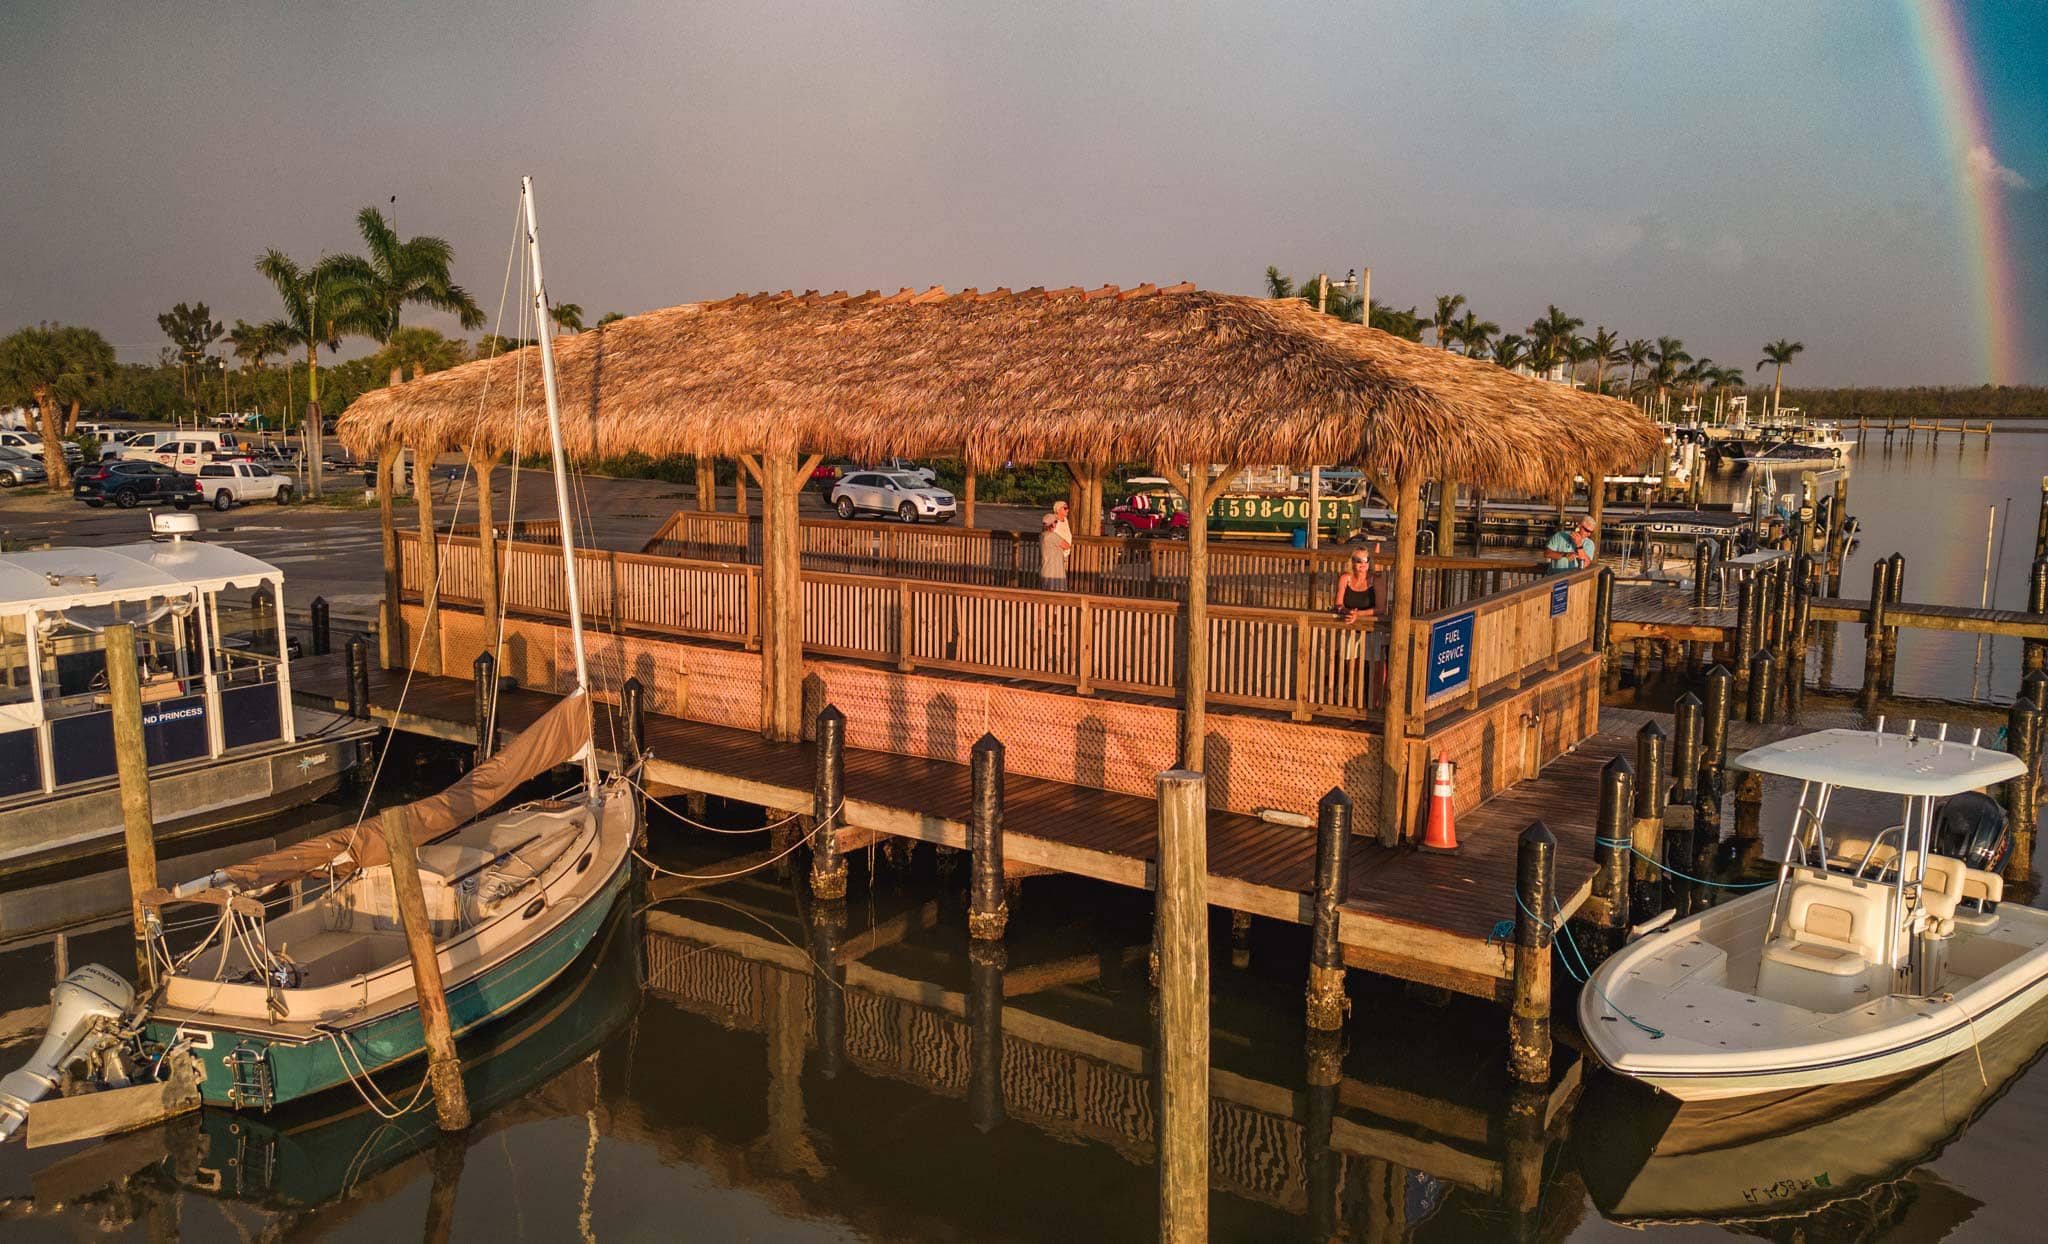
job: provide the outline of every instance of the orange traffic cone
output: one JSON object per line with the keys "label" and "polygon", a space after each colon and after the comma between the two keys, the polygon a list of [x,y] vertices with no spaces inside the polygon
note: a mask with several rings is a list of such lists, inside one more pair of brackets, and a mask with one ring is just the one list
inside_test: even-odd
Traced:
{"label": "orange traffic cone", "polygon": [[1440,752],[1438,756],[1431,764],[1432,777],[1425,836],[1422,844],[1425,848],[1453,852],[1458,847],[1454,821],[1454,777],[1456,765]]}

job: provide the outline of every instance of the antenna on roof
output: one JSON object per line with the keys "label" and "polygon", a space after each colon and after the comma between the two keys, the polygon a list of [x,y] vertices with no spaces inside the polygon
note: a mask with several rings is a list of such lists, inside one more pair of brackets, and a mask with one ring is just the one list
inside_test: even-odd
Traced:
{"label": "antenna on roof", "polygon": [[157,511],[150,515],[151,530],[153,535],[162,536],[169,535],[174,544],[182,543],[184,535],[195,534],[200,530],[197,517],[190,513]]}

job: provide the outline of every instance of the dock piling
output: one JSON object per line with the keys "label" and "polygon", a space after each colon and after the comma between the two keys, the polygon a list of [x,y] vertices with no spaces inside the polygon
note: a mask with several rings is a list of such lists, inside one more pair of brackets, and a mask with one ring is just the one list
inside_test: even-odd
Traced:
{"label": "dock piling", "polygon": [[476,735],[474,758],[475,764],[483,764],[496,750],[495,710],[496,706],[496,660],[492,651],[487,649],[478,654],[473,663],[473,719]]}
{"label": "dock piling", "polygon": [[368,720],[370,716],[368,688],[369,652],[367,640],[361,634],[351,637],[346,647],[347,680],[349,715],[358,720]]}
{"label": "dock piling", "polygon": [[407,807],[401,805],[384,809],[379,820],[388,852],[393,889],[412,966],[429,1063],[428,1077],[433,1089],[439,1126],[444,1131],[465,1131],[471,1120],[434,938],[427,913]]}
{"label": "dock piling", "polygon": [[1207,1239],[1209,1174],[1209,971],[1205,778],[1198,772],[1168,769],[1157,778],[1159,816],[1155,946],[1160,964],[1158,1137],[1160,1237],[1169,1244],[1193,1244]]}
{"label": "dock piling", "polygon": [[140,970],[137,982],[146,983],[155,976],[145,943],[146,931],[141,895],[158,887],[158,875],[152,804],[134,628],[130,623],[108,625],[102,633],[127,868],[131,894],[131,918]]}
{"label": "dock piling", "polygon": [[[1883,650],[1880,677],[1880,688],[1883,693],[1890,694],[1894,688],[1900,627],[1888,622],[1883,631]],[[1886,612],[1902,602],[1905,561],[1902,553],[1894,552],[1888,560]]]}
{"label": "dock piling", "polygon": [[837,836],[844,782],[844,715],[833,705],[828,704],[817,716],[815,733],[817,758],[812,817],[814,824],[811,840],[810,886],[814,898],[824,900],[844,899],[847,889],[847,866],[838,849]]}
{"label": "dock piling", "polygon": [[1703,704],[1697,695],[1687,691],[1674,703],[1674,728],[1670,747],[1673,784],[1670,798],[1674,802],[1693,803],[1701,766],[1700,754],[1703,735],[1702,724]]}
{"label": "dock piling", "polygon": [[1735,618],[1736,624],[1734,640],[1734,675],[1738,681],[1746,682],[1749,676],[1749,660],[1756,647],[1758,597],[1761,586],[1755,574],[1747,574],[1739,582]]}
{"label": "dock piling", "polygon": [[1745,720],[1752,724],[1768,723],[1775,720],[1776,660],[1768,648],[1762,648],[1755,653],[1751,661],[1751,676],[1747,694]]}
{"label": "dock piling", "polygon": [[1663,815],[1666,804],[1666,737],[1655,720],[1645,722],[1636,735],[1634,805],[1630,836],[1635,856],[1629,908],[1631,923],[1645,920],[1660,910],[1661,874],[1655,861],[1662,858]]}
{"label": "dock piling", "polygon": [[1727,752],[1728,728],[1733,700],[1733,676],[1725,666],[1716,663],[1706,674],[1701,741],[1702,766],[1710,775],[1714,790],[1718,793]]}
{"label": "dock piling", "polygon": [[1602,566],[1596,576],[1592,646],[1593,650],[1605,656],[1610,646],[1611,632],[1612,605],[1615,583],[1615,575],[1611,567]]}
{"label": "dock piling", "polygon": [[[646,753],[645,688],[637,676],[627,677],[621,688],[619,728],[624,737],[615,741],[621,770],[630,774],[639,766]],[[647,831],[646,796],[636,777],[633,799],[636,810],[637,836],[644,846]]]}
{"label": "dock piling", "polygon": [[1694,573],[1693,604],[1695,608],[1707,608],[1709,596],[1709,584],[1713,561],[1711,543],[1703,538],[1696,545],[1694,557]]}
{"label": "dock piling", "polygon": [[1602,769],[1594,852],[1596,870],[1592,882],[1592,896],[1597,902],[1603,928],[1604,949],[1610,953],[1621,946],[1630,920],[1630,848],[1634,774],[1626,758],[1617,754]]}
{"label": "dock piling", "polygon": [[[2048,557],[2037,557],[2031,565],[2027,611],[2038,619],[2048,615]],[[2023,645],[2023,671],[2030,674],[2048,668],[2048,643],[2028,638]]]}
{"label": "dock piling", "polygon": [[[1550,978],[1552,889],[1556,840],[1541,820],[1534,820],[1518,839],[1516,891],[1518,908],[1515,921],[1513,997],[1510,1036],[1510,1070],[1516,1080],[1540,1085],[1549,1081],[1551,1053],[1550,1026],[1551,983]],[[1643,784],[1654,789],[1659,783],[1651,779]]]}
{"label": "dock piling", "polygon": [[1874,705],[1882,684],[1886,604],[1888,599],[1891,568],[1889,561],[1879,558],[1872,565],[1872,585],[1865,623],[1865,674],[1860,696],[1864,712],[1868,713]]}
{"label": "dock piling", "polygon": [[2013,847],[2004,869],[2007,881],[2025,882],[2031,877],[2033,849],[2038,821],[2037,794],[2043,738],[2043,713],[2025,693],[2015,698],[2009,713],[2007,728],[2007,749],[2027,766],[2024,773],[2006,783],[2004,798],[2009,823],[2013,833]]}
{"label": "dock piling", "polygon": [[1342,1030],[1350,1008],[1345,989],[1345,970],[1339,936],[1340,905],[1348,889],[1352,804],[1342,789],[1333,787],[1319,802],[1317,852],[1309,968],[1306,995],[1307,1024],[1311,1030],[1332,1032]]}
{"label": "dock piling", "polygon": [[331,608],[324,596],[316,596],[310,604],[309,609],[311,620],[311,651],[313,655],[328,655],[331,651]]}
{"label": "dock piling", "polygon": [[972,747],[970,762],[971,795],[968,840],[971,867],[968,923],[972,941],[1000,941],[1004,935],[1008,918],[1003,851],[1003,787],[1005,748],[992,734],[985,733]]}

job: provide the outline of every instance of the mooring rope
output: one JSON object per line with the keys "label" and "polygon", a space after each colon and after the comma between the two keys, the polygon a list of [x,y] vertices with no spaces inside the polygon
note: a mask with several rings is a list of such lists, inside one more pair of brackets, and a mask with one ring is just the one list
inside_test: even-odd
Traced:
{"label": "mooring rope", "polygon": [[1632,840],[1595,836],[1596,845],[1620,847],[1626,847],[1630,852],[1665,872],[1690,882],[1715,888],[1735,890],[1752,890],[1776,884],[1775,879],[1751,883],[1733,883],[1721,882],[1695,876],[1676,869],[1636,847]]}
{"label": "mooring rope", "polygon": [[[780,828],[811,814],[804,812],[795,812],[778,821],[768,823],[756,828],[739,829],[714,826],[696,820],[674,808],[660,798],[653,795],[635,778],[627,775],[627,781],[649,801],[688,826],[710,833],[733,835],[750,835]],[[834,808],[835,816],[839,809]]]}
{"label": "mooring rope", "polygon": [[[712,882],[734,879],[766,868],[779,862],[810,842],[817,832],[815,826],[810,832],[798,835],[789,845],[769,858],[730,872],[703,874],[686,873],[664,868],[652,862],[637,847],[632,850],[633,857],[657,875],[690,881]],[[837,815],[840,808],[836,806],[825,820],[830,823]]]}
{"label": "mooring rope", "polygon": [[[1570,978],[1577,983],[1591,987],[1611,1011],[1653,1039],[1661,1039],[1666,1035],[1662,1030],[1639,1020],[1618,1006],[1596,980],[1564,917],[1561,906],[1554,898],[1553,905],[1558,917],[1556,921],[1547,921],[1530,911],[1517,891],[1514,896],[1518,910],[1540,929],[1552,935],[1552,948]],[[1517,921],[1499,921],[1488,941],[1505,940],[1512,935]]]}

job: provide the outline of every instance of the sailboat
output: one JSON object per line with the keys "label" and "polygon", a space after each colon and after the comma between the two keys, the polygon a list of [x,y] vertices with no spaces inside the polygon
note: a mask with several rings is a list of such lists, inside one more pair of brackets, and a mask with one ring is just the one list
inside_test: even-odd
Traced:
{"label": "sailboat", "polygon": [[[350,1083],[375,1099],[375,1073],[416,1058],[426,1049],[419,997],[400,919],[384,837],[362,821],[221,869],[175,889],[143,895],[153,979],[139,991],[99,964],[80,968],[53,993],[51,1029],[30,1063],[0,1081],[0,1140],[21,1124],[31,1103],[54,1089],[67,1066],[84,1059],[102,1086],[182,1078],[206,1104],[261,1111]],[[395,810],[410,821],[453,1032],[457,1036],[516,1012],[581,955],[627,882],[638,812],[627,774],[598,774],[553,349],[544,331],[540,347],[577,685],[538,721],[446,790]],[[199,944],[173,957],[161,933],[163,909],[178,903],[209,906],[215,923]],[[490,812],[524,783],[572,761],[581,763],[583,781],[569,795]],[[535,311],[548,324],[530,177],[522,185]],[[294,902],[310,883],[318,896]]]}

